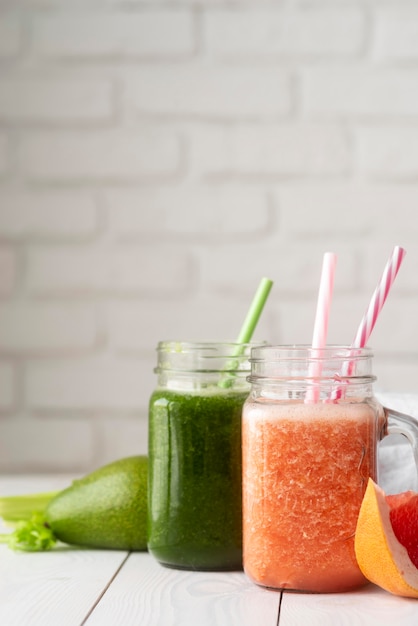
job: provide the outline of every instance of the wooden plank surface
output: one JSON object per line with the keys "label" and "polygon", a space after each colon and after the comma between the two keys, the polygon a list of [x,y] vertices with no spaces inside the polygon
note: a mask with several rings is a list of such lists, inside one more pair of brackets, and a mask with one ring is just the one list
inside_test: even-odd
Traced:
{"label": "wooden plank surface", "polygon": [[[242,572],[210,573],[182,571],[162,567],[147,553],[133,553],[65,548],[46,553],[14,553],[4,545],[0,545],[0,626],[191,626],[315,626],[418,626],[418,600],[396,597],[372,585],[355,592],[340,594],[301,594],[285,593],[280,603],[281,593],[259,587],[250,582]],[[70,483],[70,476],[33,477],[0,477],[0,495],[23,493],[62,488]]]}
{"label": "wooden plank surface", "polygon": [[103,626],[119,624],[127,626],[209,626],[276,626],[281,593],[263,589],[251,583],[242,572],[194,572],[177,570],[161,567],[148,553],[132,553],[129,558],[87,621],[85,626]]}
{"label": "wooden plank surface", "polygon": [[[39,553],[13,552],[4,543],[0,548],[0,626],[77,626],[81,624],[127,557],[127,552],[98,551],[61,547],[51,552]],[[70,484],[72,477],[66,476],[35,476],[31,477],[13,476],[1,476],[0,481],[0,495],[14,495],[59,489],[66,487]],[[10,530],[5,525],[0,523],[0,533]]]}
{"label": "wooden plank surface", "polygon": [[285,593],[281,604],[279,626],[285,626],[352,626],[418,626],[418,600],[395,596],[371,584],[360,590],[339,594],[301,594]]}
{"label": "wooden plank surface", "polygon": [[73,626],[81,624],[92,607],[101,595],[126,558],[127,553],[121,552],[65,549],[42,553],[19,553],[13,552],[3,545],[0,549],[0,625],[5,626]]}

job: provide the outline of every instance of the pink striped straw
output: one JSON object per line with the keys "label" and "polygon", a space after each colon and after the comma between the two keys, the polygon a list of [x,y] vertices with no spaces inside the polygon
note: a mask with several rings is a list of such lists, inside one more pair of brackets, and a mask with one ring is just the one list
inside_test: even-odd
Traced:
{"label": "pink striped straw", "polygon": [[399,246],[395,246],[389,259],[388,260],[381,278],[373,294],[368,307],[363,317],[351,346],[353,348],[361,348],[366,346],[369,338],[377,320],[379,314],[384,304],[404,258],[406,251]]}
{"label": "pink striped straw", "polygon": [[[387,262],[382,275],[359,326],[356,334],[350,348],[352,350],[365,347],[367,343],[383,306],[402,263],[404,257],[406,253],[405,249],[399,246],[395,246]],[[347,376],[351,375],[354,367],[354,361],[346,361],[343,368],[343,376]],[[341,386],[337,390],[332,393],[332,399],[337,399],[341,397],[342,393]]]}
{"label": "pink striped straw", "polygon": [[[335,267],[337,256],[333,253],[329,252],[324,254],[321,276],[314,327],[312,346],[314,360],[310,362],[309,369],[309,378],[320,378],[322,371],[322,364],[319,358],[321,355],[321,351],[326,345],[328,326],[329,314],[334,282]],[[305,398],[305,403],[314,403],[318,401],[319,397],[319,385],[313,384],[307,391]]]}

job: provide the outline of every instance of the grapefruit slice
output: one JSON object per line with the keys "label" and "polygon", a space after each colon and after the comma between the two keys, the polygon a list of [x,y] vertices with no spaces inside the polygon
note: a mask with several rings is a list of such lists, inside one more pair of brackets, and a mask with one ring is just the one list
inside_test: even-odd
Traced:
{"label": "grapefruit slice", "polygon": [[407,550],[409,557],[414,564],[418,569],[418,493],[410,491],[398,495],[390,496],[386,496],[390,509],[390,519],[394,533],[398,540]]}
{"label": "grapefruit slice", "polygon": [[[418,557],[418,495],[414,492],[407,492],[393,496],[386,496],[384,492],[370,477],[368,483],[359,514],[355,537],[355,551],[358,564],[365,577],[372,582],[395,595],[418,598],[418,570],[414,559]],[[408,546],[412,546],[411,556],[408,552]]]}

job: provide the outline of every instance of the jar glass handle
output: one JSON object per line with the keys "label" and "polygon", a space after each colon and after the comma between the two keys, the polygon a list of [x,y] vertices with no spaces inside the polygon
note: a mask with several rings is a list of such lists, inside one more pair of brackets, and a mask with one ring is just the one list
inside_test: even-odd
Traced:
{"label": "jar glass handle", "polygon": [[418,419],[411,416],[383,406],[387,421],[387,426],[386,435],[396,434],[400,434],[406,437],[410,444],[412,449],[415,464],[418,473]]}

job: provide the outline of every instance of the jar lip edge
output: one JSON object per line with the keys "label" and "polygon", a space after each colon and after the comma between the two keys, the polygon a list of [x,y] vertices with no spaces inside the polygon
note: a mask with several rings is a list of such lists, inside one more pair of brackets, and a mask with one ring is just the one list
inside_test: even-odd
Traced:
{"label": "jar lip edge", "polygon": [[267,360],[271,361],[274,359],[268,358],[268,355],[280,355],[280,360],[290,360],[305,359],[308,357],[318,360],[331,360],[335,358],[347,360],[352,359],[361,359],[373,357],[374,355],[372,348],[368,346],[360,347],[354,347],[344,344],[329,344],[322,348],[314,348],[309,344],[279,344],[277,345],[263,345],[252,348],[250,359],[251,362],[263,361]]}
{"label": "jar lip edge", "polygon": [[154,374],[170,373],[173,375],[182,375],[201,374],[214,375],[218,374],[239,376],[242,377],[242,376],[250,373],[250,368],[248,367],[245,369],[218,369],[220,368],[212,369],[183,369],[170,367],[165,368],[160,366],[158,366],[153,369]]}
{"label": "jar lip edge", "polygon": [[288,385],[303,385],[307,383],[328,384],[339,386],[347,384],[353,385],[374,383],[378,378],[373,374],[368,374],[360,376],[349,376],[333,377],[329,376],[319,377],[314,377],[304,376],[298,377],[294,376],[290,377],[282,376],[275,377],[271,376],[252,375],[247,376],[247,381],[253,384],[258,383],[261,385],[275,385],[279,384]]}
{"label": "jar lip edge", "polygon": [[[254,340],[247,342],[241,342],[225,340],[217,341],[185,341],[163,340],[158,342],[157,347],[157,352],[164,349],[168,352],[179,352],[179,348],[189,349],[192,351],[204,348],[213,348],[218,346],[237,347],[242,347],[242,346],[254,348],[266,346],[268,345],[266,341],[262,340]],[[172,350],[168,350],[169,347]]]}

